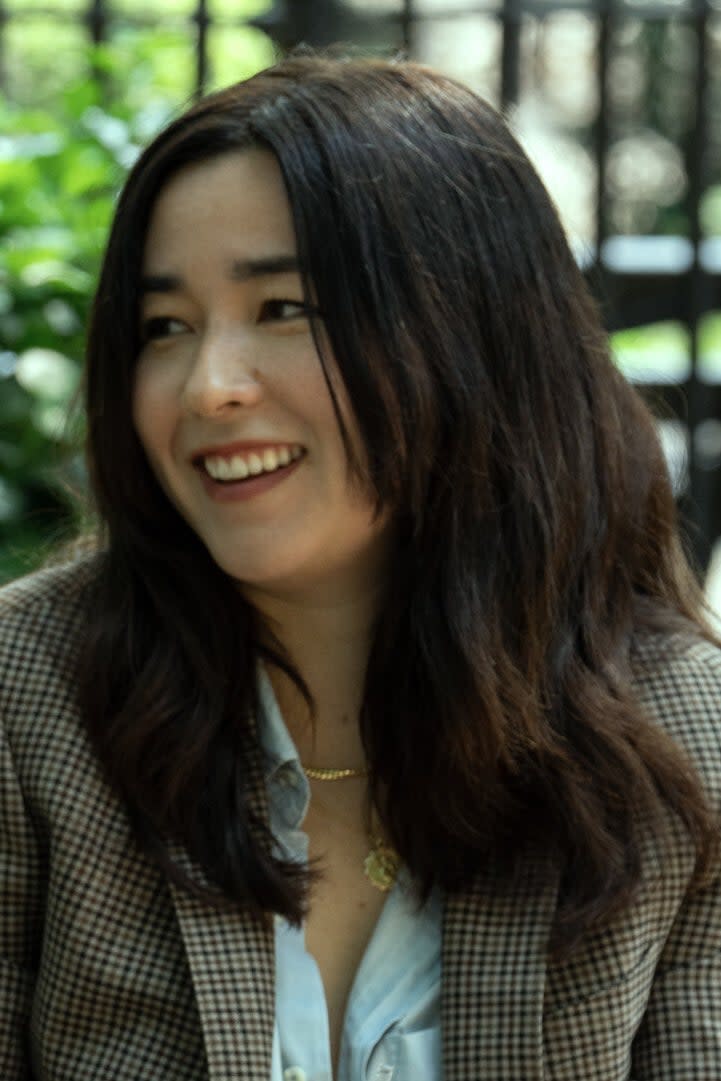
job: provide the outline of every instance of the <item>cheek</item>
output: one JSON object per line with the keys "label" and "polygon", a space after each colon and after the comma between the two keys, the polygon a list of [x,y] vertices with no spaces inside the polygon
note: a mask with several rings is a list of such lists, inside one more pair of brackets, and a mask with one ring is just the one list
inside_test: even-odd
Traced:
{"label": "cheek", "polygon": [[133,422],[136,433],[147,456],[152,460],[153,456],[153,442],[152,435],[154,431],[157,437],[157,428],[150,422],[153,411],[146,395],[136,385],[133,400]]}
{"label": "cheek", "polygon": [[140,363],[135,374],[132,401],[132,411],[134,426],[142,444],[150,456],[160,448],[167,433],[169,425],[172,421],[172,410],[173,396],[167,382],[157,370],[149,370]]}

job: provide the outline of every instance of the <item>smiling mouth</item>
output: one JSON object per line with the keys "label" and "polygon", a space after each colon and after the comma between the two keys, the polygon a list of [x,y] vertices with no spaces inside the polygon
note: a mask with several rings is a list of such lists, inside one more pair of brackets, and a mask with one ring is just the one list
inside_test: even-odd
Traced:
{"label": "smiling mouth", "polygon": [[294,445],[237,454],[229,458],[218,455],[208,455],[198,461],[197,466],[201,469],[214,481],[220,484],[236,484],[280,471],[294,464],[306,453],[300,445]]}

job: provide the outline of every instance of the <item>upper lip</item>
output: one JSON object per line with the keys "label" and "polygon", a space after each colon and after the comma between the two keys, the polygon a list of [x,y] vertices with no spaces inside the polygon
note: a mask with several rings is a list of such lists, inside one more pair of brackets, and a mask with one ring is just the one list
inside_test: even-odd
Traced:
{"label": "upper lip", "polygon": [[254,441],[240,441],[219,445],[210,445],[194,450],[191,455],[191,461],[195,464],[201,463],[206,458],[214,456],[224,458],[231,458],[236,455],[242,455],[254,452],[262,452],[267,449],[275,449],[281,447],[291,448],[302,445],[296,441],[280,440],[258,440]]}

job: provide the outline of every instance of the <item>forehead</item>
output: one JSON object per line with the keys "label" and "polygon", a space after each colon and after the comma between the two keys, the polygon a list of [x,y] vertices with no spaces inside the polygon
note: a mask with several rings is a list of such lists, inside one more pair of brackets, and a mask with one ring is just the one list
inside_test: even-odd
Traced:
{"label": "forehead", "polygon": [[295,238],[291,212],[279,165],[270,150],[251,148],[186,166],[176,173],[160,191],[154,203],[145,237],[144,266],[151,270],[159,259],[163,263],[181,258],[200,245],[212,245],[219,257],[253,256],[295,251]]}

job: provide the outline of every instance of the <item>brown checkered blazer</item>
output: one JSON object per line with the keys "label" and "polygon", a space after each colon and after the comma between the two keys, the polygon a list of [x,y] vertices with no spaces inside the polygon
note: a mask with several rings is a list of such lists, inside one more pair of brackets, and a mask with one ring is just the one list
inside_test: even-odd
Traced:
{"label": "brown checkered blazer", "polygon": [[[79,644],[84,615],[77,591],[93,564],[86,562],[33,575],[0,592],[0,1078],[4,1081],[240,1081],[268,1081],[274,1006],[273,932],[239,913],[220,916],[170,885],[133,843],[123,808],[106,786],[78,719],[66,671]],[[511,892],[489,866],[465,894],[445,900],[442,964],[443,1077],[453,1081],[721,1081],[721,882],[690,900],[684,899],[694,859],[680,827],[673,825],[663,853],[649,843],[643,887],[634,906],[608,929],[590,935],[572,960],[555,966],[547,962],[546,945],[556,903],[557,874],[530,860],[521,885]],[[721,652],[689,638],[672,659],[664,658],[665,639],[648,640],[639,651],[638,687],[651,712],[690,750],[717,804],[721,804]],[[264,797],[259,763],[253,765],[259,801]]]}

